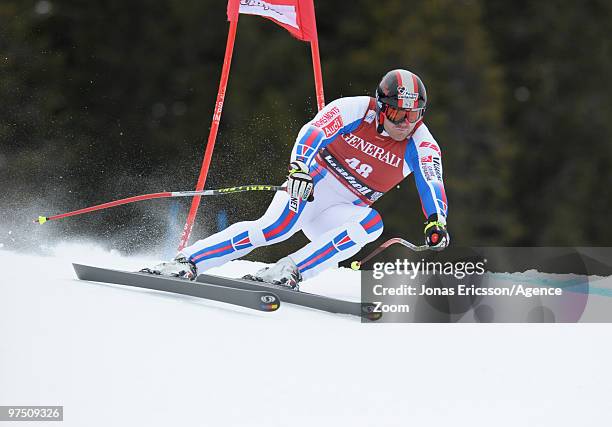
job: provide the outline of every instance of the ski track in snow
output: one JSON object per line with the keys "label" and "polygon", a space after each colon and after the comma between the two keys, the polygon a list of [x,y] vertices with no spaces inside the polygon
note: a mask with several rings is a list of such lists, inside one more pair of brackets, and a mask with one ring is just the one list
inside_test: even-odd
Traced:
{"label": "ski track in snow", "polygon": [[[70,263],[75,262],[119,269],[136,270],[157,260],[146,256],[126,256],[88,244],[58,246],[51,257],[0,251],[0,405],[64,405],[65,426],[375,426],[417,425],[422,426],[610,426],[612,421],[608,408],[612,381],[610,366],[610,325],[602,324],[461,324],[361,324],[357,319],[286,305],[274,313],[263,313],[203,300],[117,286],[86,283],[76,280]],[[333,269],[304,284],[303,290],[340,298],[359,299],[358,273],[345,269]],[[261,267],[260,263],[237,261],[209,272],[235,278]],[[40,423],[19,422],[23,427]]]}

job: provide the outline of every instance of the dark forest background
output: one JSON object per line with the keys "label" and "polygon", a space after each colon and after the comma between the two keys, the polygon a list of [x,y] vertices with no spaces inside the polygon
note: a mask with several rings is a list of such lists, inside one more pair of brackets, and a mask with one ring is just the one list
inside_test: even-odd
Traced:
{"label": "dark forest background", "polygon": [[[606,225],[612,208],[612,31],[612,2],[605,0],[580,1],[391,0],[375,3],[364,0],[347,2],[315,0],[326,100],[372,93],[381,76],[392,68],[406,68],[419,74],[427,85],[429,100],[426,122],[443,149],[445,180],[449,202],[449,226],[454,244],[503,246],[611,245],[612,229]],[[105,0],[97,2],[1,0],[0,13],[0,245],[18,250],[47,247],[62,241],[93,239],[105,246],[132,253],[142,251],[171,252],[176,246],[190,201],[149,201],[41,225],[32,225],[32,219],[141,193],[193,189],[203,156],[220,74],[228,28],[225,0]],[[317,112],[309,47],[267,19],[241,15],[226,100],[207,188],[256,183],[282,183],[290,150],[299,128]],[[191,240],[210,234],[226,223],[258,217],[264,211],[271,194],[243,194],[204,199]],[[421,241],[423,219],[413,179],[409,178],[375,205],[385,217],[385,237],[398,236]],[[255,258],[270,260],[304,243],[303,236],[286,243],[254,252]]]}

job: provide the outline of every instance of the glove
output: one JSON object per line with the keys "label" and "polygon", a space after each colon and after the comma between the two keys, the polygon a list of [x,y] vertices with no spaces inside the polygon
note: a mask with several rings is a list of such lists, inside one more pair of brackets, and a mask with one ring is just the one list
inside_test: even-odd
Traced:
{"label": "glove", "polygon": [[424,231],[426,244],[434,251],[440,251],[446,248],[450,242],[450,237],[446,229],[446,225],[442,223],[437,220],[437,214],[432,214],[428,219],[425,225]]}
{"label": "glove", "polygon": [[314,199],[313,195],[314,185],[312,176],[309,174],[309,170],[305,163],[296,160],[291,162],[288,169],[289,173],[288,176],[287,191],[291,198],[297,198],[302,200],[313,201]]}

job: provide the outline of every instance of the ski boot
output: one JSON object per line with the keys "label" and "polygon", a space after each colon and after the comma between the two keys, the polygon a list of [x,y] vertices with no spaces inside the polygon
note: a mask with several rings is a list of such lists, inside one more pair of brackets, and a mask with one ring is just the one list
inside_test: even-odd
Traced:
{"label": "ski boot", "polygon": [[297,291],[299,290],[299,284],[302,280],[302,277],[296,264],[290,257],[284,257],[270,267],[266,267],[258,271],[253,275],[247,275],[243,277],[243,279],[267,283],[288,288]]}
{"label": "ski boot", "polygon": [[171,261],[162,262],[150,268],[144,268],[140,270],[140,272],[158,275],[174,277],[190,280],[194,280],[197,276],[197,270],[195,264],[194,264],[182,255],[176,255],[178,256]]}

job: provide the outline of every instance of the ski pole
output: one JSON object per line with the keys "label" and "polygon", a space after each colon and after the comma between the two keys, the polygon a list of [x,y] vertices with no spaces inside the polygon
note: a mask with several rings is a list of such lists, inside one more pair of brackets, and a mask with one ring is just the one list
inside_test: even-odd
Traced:
{"label": "ski pole", "polygon": [[360,261],[353,261],[351,264],[351,268],[354,270],[359,270],[362,265],[378,254],[383,251],[390,246],[394,244],[399,244],[412,250],[418,252],[428,250],[429,246],[425,245],[418,246],[412,243],[400,238],[393,238],[388,240],[382,244],[368,255]]}
{"label": "ski pole", "polygon": [[234,187],[197,191],[160,192],[134,196],[97,205],[65,213],[47,217],[41,216],[32,222],[42,224],[48,221],[59,219],[91,212],[140,201],[161,198],[183,197],[204,196],[214,196],[249,191],[285,191],[287,187],[268,185],[246,185]]}

